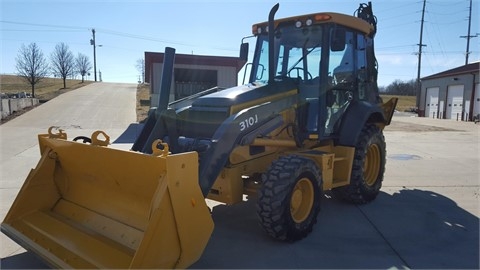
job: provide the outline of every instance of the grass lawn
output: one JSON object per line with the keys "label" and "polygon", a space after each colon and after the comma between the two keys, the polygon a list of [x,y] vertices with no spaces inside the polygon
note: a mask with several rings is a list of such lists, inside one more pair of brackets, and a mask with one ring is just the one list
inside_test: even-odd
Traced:
{"label": "grass lawn", "polygon": [[137,97],[136,104],[137,122],[141,122],[147,118],[149,109],[150,109],[150,85],[143,84],[139,84],[137,87]]}
{"label": "grass lawn", "polygon": [[[46,78],[41,81],[35,85],[35,97],[43,101],[47,101],[61,94],[81,87],[89,84],[94,82],[92,81],[87,81],[85,80],[83,84],[80,80],[73,80],[67,79],[66,84],[67,88],[65,90],[63,87],[63,80],[59,78]],[[18,76],[12,75],[0,75],[0,92],[5,93],[15,93],[22,92],[31,93],[31,85],[22,78]]]}
{"label": "grass lawn", "polygon": [[379,96],[381,96],[384,102],[388,101],[390,98],[395,97],[399,98],[396,109],[398,111],[411,111],[411,108],[415,108],[416,106],[416,96],[408,96],[390,95],[386,95],[382,94]]}

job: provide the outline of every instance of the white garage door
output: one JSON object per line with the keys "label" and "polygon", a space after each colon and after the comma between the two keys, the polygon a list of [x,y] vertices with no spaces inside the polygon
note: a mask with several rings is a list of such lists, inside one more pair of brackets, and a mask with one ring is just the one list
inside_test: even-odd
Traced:
{"label": "white garage door", "polygon": [[480,84],[478,83],[477,82],[475,89],[474,105],[473,110],[473,116],[480,114],[480,92],[479,94],[480,88]]}
{"label": "white garage door", "polygon": [[426,93],[425,117],[428,117],[433,118],[437,117],[438,108],[439,96],[439,87],[434,87],[430,88],[427,88]]}
{"label": "white garage door", "polygon": [[464,85],[455,85],[451,86],[448,86],[447,106],[446,113],[446,118],[449,119],[456,119],[460,120],[462,115],[463,107],[463,99]]}

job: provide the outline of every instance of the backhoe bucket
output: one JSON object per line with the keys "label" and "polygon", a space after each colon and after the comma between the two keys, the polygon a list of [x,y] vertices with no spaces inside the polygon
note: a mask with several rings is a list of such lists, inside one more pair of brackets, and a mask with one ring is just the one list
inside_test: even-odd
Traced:
{"label": "backhoe bucket", "polygon": [[213,230],[213,222],[198,183],[198,157],[196,152],[169,155],[167,144],[164,150],[155,150],[153,156],[135,152],[115,149],[105,147],[106,143],[97,138],[98,134],[92,135],[91,144],[67,141],[65,132],[55,135],[51,134],[39,135],[41,158],[36,168],[31,171],[1,226],[2,231],[26,249],[32,251],[51,266],[61,268],[185,268],[197,261],[201,255]]}

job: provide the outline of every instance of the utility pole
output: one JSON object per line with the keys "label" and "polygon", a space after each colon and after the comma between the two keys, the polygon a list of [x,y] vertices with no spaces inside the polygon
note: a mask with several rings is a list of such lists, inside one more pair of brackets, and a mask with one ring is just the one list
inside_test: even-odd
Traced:
{"label": "utility pole", "polygon": [[416,44],[419,46],[418,57],[418,61],[417,80],[416,82],[417,86],[416,104],[417,110],[419,107],[420,101],[421,85],[420,81],[421,67],[421,65],[422,47],[426,46],[426,45],[422,43],[423,37],[424,13],[425,15],[426,0],[423,0],[423,5],[421,21],[420,33],[420,37],[419,44]]}
{"label": "utility pole", "polygon": [[465,61],[465,65],[467,65],[470,52],[469,49],[470,39],[478,36],[478,34],[477,34],[473,36],[469,33],[471,33],[471,20],[472,4],[472,0],[470,0],[469,12],[468,23],[468,32],[467,36],[460,36],[460,38],[466,38],[467,40],[466,50],[465,57],[466,55]]}
{"label": "utility pole", "polygon": [[93,47],[94,63],[94,77],[95,83],[97,80],[96,63],[96,51],[95,34],[95,29],[92,29],[92,34],[93,38],[90,41],[90,43]]}

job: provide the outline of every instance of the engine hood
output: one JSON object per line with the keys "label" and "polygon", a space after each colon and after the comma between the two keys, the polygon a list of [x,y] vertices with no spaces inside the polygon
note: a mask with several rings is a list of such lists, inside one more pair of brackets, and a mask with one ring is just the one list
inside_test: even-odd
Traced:
{"label": "engine hood", "polygon": [[269,96],[272,96],[298,88],[294,80],[287,79],[289,80],[276,81],[269,84],[258,83],[258,82],[230,88],[214,93],[200,97],[192,103],[192,107],[227,107],[257,100],[262,100]]}

